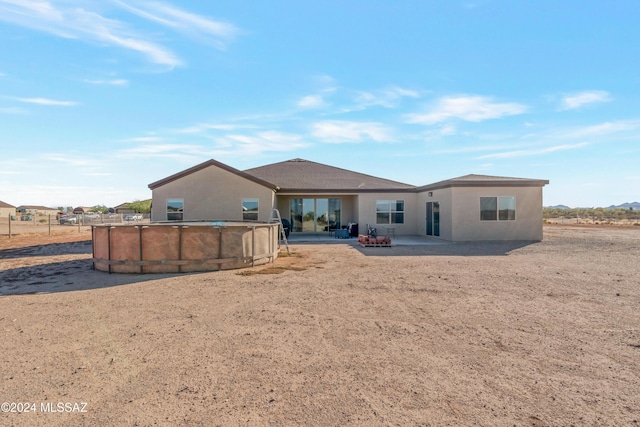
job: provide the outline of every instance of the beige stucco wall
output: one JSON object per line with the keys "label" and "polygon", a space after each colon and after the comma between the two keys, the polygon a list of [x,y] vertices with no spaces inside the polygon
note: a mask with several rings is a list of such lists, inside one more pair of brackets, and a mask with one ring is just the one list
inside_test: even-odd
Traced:
{"label": "beige stucco wall", "polygon": [[[341,199],[341,221],[344,226],[351,220],[359,223],[359,233],[366,233],[366,224],[378,229],[380,235],[389,234],[389,229],[394,228],[394,235],[426,235],[426,202],[440,202],[440,238],[455,241],[480,240],[542,240],[542,187],[449,187],[440,189],[423,191],[419,193],[405,192],[386,192],[343,195],[327,194],[276,194],[271,189],[213,165],[170,182],[153,190],[152,221],[166,221],[166,200],[170,198],[184,198],[184,220],[242,220],[242,198],[254,198],[259,200],[259,221],[268,221],[273,207],[279,208],[282,218],[289,218],[289,202],[292,197],[313,198],[329,198],[336,197]],[[513,195],[516,199],[516,221],[480,221],[480,197],[496,197]],[[404,224],[376,224],[376,200],[405,200]]]}
{"label": "beige stucco wall", "polygon": [[12,216],[16,216],[16,209],[14,208],[10,208],[0,207],[0,218],[7,218],[11,215]]}
{"label": "beige stucco wall", "polygon": [[210,166],[151,190],[153,199],[151,221],[166,221],[166,200],[172,198],[184,198],[184,220],[242,220],[242,198],[254,198],[259,200],[259,208],[258,221],[268,221],[273,207],[274,199],[274,193],[271,189],[215,166]]}
{"label": "beige stucco wall", "polygon": [[[397,193],[361,193],[358,197],[359,234],[366,234],[366,225],[368,224],[377,229],[379,235],[387,235],[389,228],[394,228],[394,235],[413,235],[417,234],[417,218],[416,193],[399,192]],[[376,224],[376,200],[404,200],[404,224]]]}
{"label": "beige stucco wall", "polygon": [[58,214],[59,211],[57,210],[41,210],[43,211],[38,211],[37,216],[49,217],[48,216],[50,215],[54,220]]}
{"label": "beige stucco wall", "polygon": [[[453,187],[452,192],[451,221],[453,226],[451,240],[458,241],[499,240],[525,240],[538,241],[542,240],[542,227],[543,223],[542,204],[542,187]],[[480,221],[480,197],[498,197],[500,196],[514,196],[516,200],[516,219],[512,221]]]}
{"label": "beige stucco wall", "polygon": [[440,233],[439,238],[447,240],[453,240],[452,206],[452,188],[444,188],[446,189],[431,190],[432,196],[429,196],[429,190],[417,194],[417,234],[424,236],[426,233],[426,202],[440,202]]}

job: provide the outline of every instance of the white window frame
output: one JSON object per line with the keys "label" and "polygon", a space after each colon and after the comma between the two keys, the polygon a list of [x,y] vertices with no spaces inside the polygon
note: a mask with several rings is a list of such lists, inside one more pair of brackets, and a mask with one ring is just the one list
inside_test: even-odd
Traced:
{"label": "white window frame", "polygon": [[[243,198],[242,201],[242,220],[245,221],[257,221],[259,217],[259,199],[257,198]],[[245,204],[248,202],[255,202],[256,204],[256,210],[254,211],[250,211],[246,209]],[[255,214],[255,218],[251,218],[248,216],[254,216]]]}
{"label": "white window frame", "polygon": [[[183,221],[184,219],[184,198],[167,198],[166,201],[165,205],[165,209],[166,217],[168,221]],[[169,208],[169,203],[174,201],[179,201],[183,205],[182,206],[181,210],[177,211],[170,211]],[[170,215],[173,215],[180,216],[180,218],[170,218]]]}
{"label": "white window frame", "polygon": [[[405,199],[393,199],[391,200],[376,200],[375,210],[376,220],[376,224],[384,225],[401,224],[405,224],[405,215],[406,211],[405,206]],[[388,221],[383,222],[379,222],[378,213],[388,215]],[[388,210],[384,211],[378,210],[379,204],[384,204],[388,204]],[[394,215],[396,216],[401,213],[402,219],[401,223],[396,220],[394,222]],[[402,210],[396,210],[398,203],[402,203]]]}

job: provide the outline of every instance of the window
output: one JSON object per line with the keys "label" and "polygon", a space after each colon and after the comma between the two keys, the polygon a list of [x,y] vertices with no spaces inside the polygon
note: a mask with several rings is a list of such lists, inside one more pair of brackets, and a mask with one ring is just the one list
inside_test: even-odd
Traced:
{"label": "window", "polygon": [[179,221],[183,220],[184,203],[184,199],[179,199],[175,198],[173,199],[167,199],[167,220],[174,220]]}
{"label": "window", "polygon": [[290,198],[290,205],[289,216],[291,224],[291,231],[296,232],[305,232],[307,231],[314,232],[330,231],[341,228],[341,199],[337,198]]}
{"label": "window", "polygon": [[376,200],[376,224],[404,224],[404,200]]}
{"label": "window", "polygon": [[243,220],[248,221],[258,221],[258,212],[259,200],[254,198],[247,198],[242,200],[242,214]]}
{"label": "window", "polygon": [[481,221],[497,221],[515,220],[516,202],[515,197],[509,196],[503,197],[480,197],[480,217]]}

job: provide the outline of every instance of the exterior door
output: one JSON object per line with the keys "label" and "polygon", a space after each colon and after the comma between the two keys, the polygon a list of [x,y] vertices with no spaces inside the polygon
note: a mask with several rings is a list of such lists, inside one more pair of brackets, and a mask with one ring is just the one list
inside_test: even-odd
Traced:
{"label": "exterior door", "polygon": [[290,220],[292,232],[318,232],[329,231],[340,226],[341,202],[340,198],[290,198]]}
{"label": "exterior door", "polygon": [[302,199],[303,208],[302,211],[303,215],[302,220],[302,231],[307,232],[315,232],[315,200],[310,198],[311,199]]}
{"label": "exterior door", "polygon": [[426,234],[430,236],[440,236],[440,206],[439,202],[426,202]]}

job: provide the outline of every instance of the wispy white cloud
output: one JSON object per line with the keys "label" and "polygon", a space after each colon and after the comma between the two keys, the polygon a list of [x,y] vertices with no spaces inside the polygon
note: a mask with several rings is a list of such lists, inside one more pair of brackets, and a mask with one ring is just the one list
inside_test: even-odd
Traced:
{"label": "wispy white cloud", "polygon": [[62,21],[63,19],[62,14],[58,11],[47,1],[33,0],[3,0],[4,5],[0,5],[0,6],[10,14],[22,15],[34,17],[41,17],[41,18],[53,21]]}
{"label": "wispy white cloud", "polygon": [[394,86],[382,91],[389,97],[397,98],[401,97],[405,97],[418,98],[421,96],[419,92],[415,90],[409,89]]}
{"label": "wispy white cloud", "polygon": [[283,152],[308,147],[310,144],[304,142],[300,135],[286,133],[275,131],[265,131],[249,135],[235,134],[230,134],[214,139],[218,145],[217,148],[223,150],[225,154],[234,153],[248,155],[255,155],[266,152]]}
{"label": "wispy white cloud", "polygon": [[297,104],[299,107],[307,109],[318,108],[323,107],[325,104],[324,98],[320,95],[309,95],[300,99]]}
{"label": "wispy white cloud", "polygon": [[184,162],[193,162],[203,158],[216,158],[232,156],[247,156],[256,155],[266,152],[283,152],[307,147],[311,144],[303,142],[300,135],[271,131],[265,131],[252,134],[228,134],[210,138],[213,143],[199,145],[193,144],[166,143],[162,144],[146,144],[118,151],[117,155],[126,159],[143,158],[169,158]]}
{"label": "wispy white cloud", "polygon": [[476,170],[481,171],[493,170],[494,168],[494,164],[492,163],[484,163],[482,164],[477,166],[476,169]]}
{"label": "wispy white cloud", "polygon": [[356,90],[340,87],[334,79],[329,76],[321,76],[317,78],[317,85],[322,87],[314,93],[304,96],[297,101],[296,105],[301,108],[308,109],[332,107],[339,113],[346,113],[356,111],[361,111],[372,107],[397,108],[404,98],[411,98],[416,99],[422,96],[420,92],[412,89],[403,88],[395,85],[385,87],[380,89],[366,90]]}
{"label": "wispy white cloud", "polygon": [[160,144],[146,145],[147,144],[121,150],[119,152],[131,155],[150,156],[160,155],[180,151],[186,152],[191,154],[196,153],[201,153],[204,151],[201,146],[184,144]]}
{"label": "wispy white cloud", "polygon": [[[121,158],[114,159],[111,152],[98,155],[94,152],[63,151],[40,153],[26,150],[23,157],[8,160],[0,159],[0,186],[6,193],[3,200],[14,205],[26,203],[48,206],[92,206],[98,204],[113,206],[126,201],[146,198],[148,193],[143,165],[137,159],[131,164],[124,163]],[[123,176],[127,177],[126,181],[113,182]],[[131,176],[136,174],[143,179],[132,179]],[[70,176],[85,178],[69,180]],[[40,174],[34,174],[33,170],[38,170]],[[48,176],[45,181],[42,176]]]}
{"label": "wispy white cloud", "polygon": [[99,80],[95,80],[85,79],[84,82],[86,83],[98,85],[102,85],[123,86],[127,86],[129,83],[129,81],[125,79],[119,79]]}
{"label": "wispy white cloud", "polygon": [[410,114],[406,116],[408,123],[431,125],[453,119],[459,119],[472,122],[478,122],[490,119],[496,119],[501,117],[520,114],[524,113],[528,109],[525,105],[517,103],[506,103],[494,102],[492,98],[480,96],[453,96],[441,98],[431,110],[423,114]]}
{"label": "wispy white cloud", "polygon": [[0,114],[28,114],[28,111],[22,108],[18,107],[0,107]]}
{"label": "wispy white cloud", "polygon": [[190,144],[145,144],[139,146],[120,150],[115,153],[115,157],[127,160],[137,159],[164,158],[183,163],[192,163],[201,159],[211,157],[210,152],[201,146]]}
{"label": "wispy white cloud", "polygon": [[500,159],[540,155],[547,154],[559,151],[573,150],[574,149],[582,148],[589,145],[588,143],[579,143],[577,144],[566,144],[549,147],[525,150],[520,150],[510,151],[479,156],[478,159]]}
{"label": "wispy white cloud", "polygon": [[451,124],[445,124],[440,130],[440,135],[445,136],[451,135],[455,135],[457,132],[457,130],[455,126]]}
{"label": "wispy white cloud", "polygon": [[81,174],[84,176],[97,177],[101,177],[112,176],[113,174],[109,172],[85,172]]}
{"label": "wispy white cloud", "polygon": [[608,92],[600,90],[595,90],[591,91],[586,91],[563,96],[559,109],[562,110],[568,110],[577,109],[585,105],[590,104],[604,102],[608,102],[612,100],[611,96]]}
{"label": "wispy white cloud", "polygon": [[[477,133],[465,135],[464,139],[457,142],[464,145],[456,146],[441,144],[441,148],[432,152],[441,154],[488,153],[475,158],[484,159],[532,156],[575,149],[607,143],[618,152],[622,152],[622,147],[629,146],[621,143],[625,141],[633,141],[640,138],[640,120],[620,120],[579,127],[546,127],[532,134],[528,126],[525,133],[513,132],[506,132],[495,134]],[[442,130],[432,130],[431,135],[435,140],[442,134]],[[537,124],[536,128],[543,127]]]}
{"label": "wispy white cloud", "polygon": [[561,138],[584,138],[599,137],[632,131],[636,131],[640,129],[640,120],[620,120],[616,121],[611,121],[593,125],[570,129],[560,130],[556,131],[554,136]]}
{"label": "wispy white cloud", "polygon": [[86,153],[72,152],[47,152],[38,154],[37,158],[31,160],[31,165],[37,165],[42,170],[50,170],[54,171],[63,168],[74,175],[93,176],[107,176],[111,175],[110,168],[107,164],[108,162],[104,156],[97,156]]}
{"label": "wispy white cloud", "polygon": [[96,160],[91,158],[85,157],[79,155],[68,153],[41,153],[40,158],[44,159],[49,162],[60,163],[70,167],[95,167],[100,163]]}
{"label": "wispy white cloud", "polygon": [[332,77],[325,75],[320,75],[313,78],[314,85],[318,87],[314,93],[304,96],[297,101],[296,105],[301,108],[306,109],[314,109],[327,107],[329,105],[328,98],[336,94],[340,88]]}
{"label": "wispy white cloud", "polygon": [[149,37],[137,32],[120,21],[106,18],[95,12],[81,8],[63,1],[17,0],[0,0],[0,20],[13,24],[52,34],[60,37],[85,41],[96,42],[110,46],[115,46],[136,51],[145,54],[153,63],[175,67],[183,63],[168,49],[148,39]]}
{"label": "wispy white cloud", "polygon": [[402,98],[419,98],[420,94],[416,91],[395,86],[393,86],[377,91],[366,91],[358,92],[355,97],[356,107],[355,109],[363,109],[375,106],[379,106],[387,108],[395,108]]}
{"label": "wispy white cloud", "polygon": [[154,42],[138,38],[134,38],[126,35],[120,35],[112,33],[109,29],[104,28],[92,34],[102,41],[117,46],[139,52],[148,56],[151,61],[158,64],[167,65],[173,67],[183,65],[183,63],[173,52]]}
{"label": "wispy white cloud", "polygon": [[450,154],[473,153],[501,150],[508,150],[513,149],[513,144],[500,144],[498,145],[494,144],[492,145],[470,145],[466,146],[443,149],[433,151],[434,153],[439,154]]}
{"label": "wispy white cloud", "polygon": [[235,38],[241,32],[237,27],[229,23],[215,20],[179,9],[165,3],[149,1],[131,2],[125,3],[118,0],[114,2],[124,9],[141,17],[157,23],[194,38],[207,41],[219,49],[225,49],[229,41]]}
{"label": "wispy white cloud", "polygon": [[44,98],[38,97],[40,98],[16,98],[19,102],[41,105],[52,106],[75,106],[79,104],[74,101],[63,101]]}
{"label": "wispy white cloud", "polygon": [[136,137],[124,139],[123,142],[135,142],[133,143],[142,142],[142,143],[149,142],[159,142],[163,140],[164,140],[164,138],[156,136],[147,136],[143,137]]}
{"label": "wispy white cloud", "polygon": [[373,140],[377,142],[392,142],[394,139],[391,134],[391,130],[381,123],[373,122],[361,122],[351,121],[334,120],[330,121],[323,121],[312,124],[312,135],[324,142],[335,143],[354,143],[361,142],[365,140]]}
{"label": "wispy white cloud", "polygon": [[256,126],[252,124],[230,123],[197,123],[197,124],[183,128],[173,130],[173,132],[183,134],[195,134],[204,133],[210,131],[232,131],[240,129],[249,129],[256,128]]}
{"label": "wispy white cloud", "polygon": [[[104,3],[83,2],[82,7],[64,0],[0,0],[0,20],[13,24],[52,34],[61,37],[123,48],[144,54],[152,63],[173,67],[183,65],[183,61],[168,48],[155,40],[153,35],[136,30],[133,26],[121,20],[108,18],[89,8],[104,8]],[[153,22],[170,28],[179,33],[215,46],[222,50],[240,31],[231,24],[210,19],[158,2],[139,2],[134,6],[117,0],[113,3],[122,9]]]}

